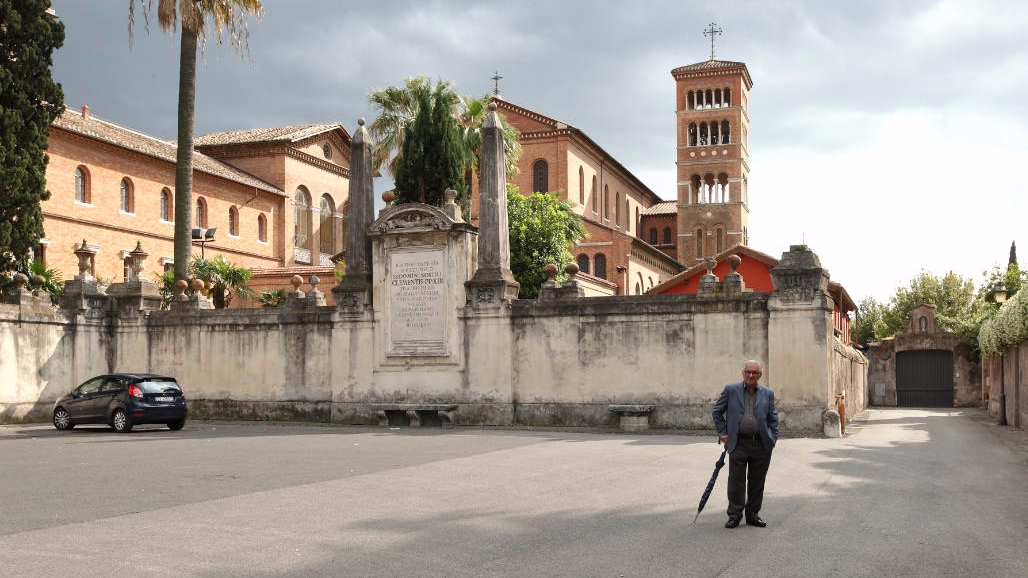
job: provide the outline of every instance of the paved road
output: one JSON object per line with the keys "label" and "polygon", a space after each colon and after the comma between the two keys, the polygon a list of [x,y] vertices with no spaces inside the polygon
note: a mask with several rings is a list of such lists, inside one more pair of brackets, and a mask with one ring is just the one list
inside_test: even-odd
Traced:
{"label": "paved road", "polygon": [[698,523],[692,524],[697,502],[720,450],[711,436],[579,433],[499,430],[380,430],[325,426],[191,422],[181,432],[141,428],[126,436],[91,427],[62,432],[43,426],[0,426],[0,575],[13,578],[86,576],[133,577],[560,577],[949,576],[1028,577],[1028,435],[991,424],[979,410],[890,410],[867,411],[842,439],[782,439],[775,452],[762,514],[770,527],[725,529],[725,472]]}

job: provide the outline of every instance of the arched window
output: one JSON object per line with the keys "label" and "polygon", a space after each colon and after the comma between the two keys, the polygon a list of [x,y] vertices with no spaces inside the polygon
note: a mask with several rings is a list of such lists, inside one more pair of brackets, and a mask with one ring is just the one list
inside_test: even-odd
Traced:
{"label": "arched window", "polygon": [[239,236],[239,220],[238,209],[234,206],[229,208],[228,219],[229,235],[234,236]]}
{"label": "arched window", "polygon": [[167,187],[161,190],[160,201],[160,220],[167,222],[173,222],[172,201],[172,196],[171,192]]}
{"label": "arched window", "polygon": [[621,224],[621,215],[620,196],[620,192],[616,190],[615,197],[615,224],[619,227]]}
{"label": "arched window", "polygon": [[310,210],[311,201],[309,193],[305,187],[301,186],[297,188],[294,197],[294,222],[295,226],[294,247],[301,249],[310,249]]}
{"label": "arched window", "polygon": [[335,240],[334,242],[333,217],[335,211],[334,204],[330,196],[326,194],[321,198],[320,207],[320,253],[331,255],[334,254]]}
{"label": "arched window", "polygon": [[84,204],[90,204],[90,195],[88,177],[87,171],[82,167],[77,167],[75,173],[75,201]]}
{"label": "arched window", "polygon": [[700,227],[696,231],[696,259],[703,259],[703,231]]}
{"label": "arched window", "polygon": [[723,243],[724,233],[723,229],[719,228],[716,231],[716,251],[719,255],[723,250]]}
{"label": "arched window", "polygon": [[591,197],[592,211],[594,215],[598,213],[598,206],[597,208],[598,198],[597,179],[596,175],[593,175],[592,180],[591,193]]}
{"label": "arched window", "polygon": [[640,283],[636,282],[635,285],[635,287],[634,294],[639,295],[641,294],[641,288]]}
{"label": "arched window", "polygon": [[608,184],[604,186],[603,203],[603,219],[609,221],[609,211],[610,205],[609,188]]}
{"label": "arched window", "polygon": [[205,199],[201,197],[196,199],[195,210],[195,221],[194,226],[200,228],[207,228],[207,208]]}
{"label": "arched window", "polygon": [[724,100],[726,104],[726,106],[732,106],[731,97],[731,89],[729,88],[725,88],[724,91]]}
{"label": "arched window", "polygon": [[663,245],[672,245],[672,231],[670,227],[666,227],[663,231]]}
{"label": "arched window", "polygon": [[580,166],[579,171],[579,204],[584,206],[585,202],[584,175],[584,170],[582,166]]}
{"label": "arched window", "polygon": [[579,268],[580,272],[588,274],[590,271],[590,264],[588,255],[584,254],[577,255],[576,261]]}
{"label": "arched window", "polygon": [[594,275],[599,278],[606,279],[606,258],[604,254],[601,253],[594,256],[595,271]]}
{"label": "arched window", "polygon": [[721,126],[721,136],[720,134],[722,144],[728,144],[731,142],[730,135],[730,125],[728,121],[722,121]]}
{"label": "arched window", "polygon": [[649,244],[656,246],[658,243],[658,232],[656,227],[650,229],[649,235],[650,239]]}
{"label": "arched window", "polygon": [[533,165],[533,192],[548,192],[548,165],[545,160],[539,159]]}
{"label": "arched window", "polygon": [[125,213],[134,213],[134,207],[133,188],[131,183],[128,178],[123,178],[120,183],[120,210]]}
{"label": "arched window", "polygon": [[263,243],[267,243],[267,218],[263,213],[258,216],[258,241]]}

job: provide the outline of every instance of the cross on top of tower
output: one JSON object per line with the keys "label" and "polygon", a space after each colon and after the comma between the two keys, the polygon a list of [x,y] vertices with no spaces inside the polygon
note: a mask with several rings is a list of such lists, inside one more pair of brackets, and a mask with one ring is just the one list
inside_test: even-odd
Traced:
{"label": "cross on top of tower", "polygon": [[710,59],[713,60],[715,59],[715,37],[723,34],[723,30],[714,23],[712,21],[704,31],[704,36],[710,36],[711,42],[711,54]]}
{"label": "cross on top of tower", "polygon": [[494,71],[494,76],[490,78],[494,81],[494,95],[499,96],[499,92],[498,85],[499,80],[503,78],[503,77],[499,75],[498,71]]}

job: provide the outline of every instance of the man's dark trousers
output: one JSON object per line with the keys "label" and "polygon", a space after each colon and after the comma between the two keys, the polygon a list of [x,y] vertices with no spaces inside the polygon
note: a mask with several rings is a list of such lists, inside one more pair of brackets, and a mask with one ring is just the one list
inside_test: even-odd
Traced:
{"label": "man's dark trousers", "polygon": [[759,435],[750,437],[739,435],[735,449],[729,456],[728,496],[729,500],[728,515],[733,518],[740,518],[745,514],[747,521],[757,517],[761,508],[765,479],[771,460],[771,453],[765,450],[761,443]]}

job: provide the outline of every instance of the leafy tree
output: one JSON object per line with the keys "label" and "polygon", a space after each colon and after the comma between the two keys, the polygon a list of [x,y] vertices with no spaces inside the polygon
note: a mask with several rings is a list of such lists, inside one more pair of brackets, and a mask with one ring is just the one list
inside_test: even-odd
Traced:
{"label": "leafy tree", "polygon": [[20,262],[25,260],[44,234],[40,203],[51,197],[45,186],[45,169],[49,159],[43,151],[47,149],[50,123],[64,111],[63,93],[60,85],[53,81],[51,74],[53,52],[62,46],[64,39],[64,25],[46,12],[50,7],[50,0],[0,0],[0,273],[8,273]]}
{"label": "leafy tree", "polygon": [[886,305],[880,304],[872,298],[863,300],[859,308],[860,314],[857,330],[857,342],[862,345],[906,330],[909,325],[913,309],[922,304],[935,306],[935,315],[941,329],[953,333],[974,350],[978,348],[977,339],[978,331],[989,312],[981,292],[977,291],[972,280],[964,278],[951,271],[941,277],[922,271],[911,280],[908,286],[897,288]]}
{"label": "leafy tree", "polygon": [[858,307],[859,314],[851,327],[852,340],[860,345],[864,346],[888,335],[884,320],[886,307],[872,297],[867,297],[861,301]]}
{"label": "leafy tree", "polygon": [[243,297],[256,298],[256,293],[246,285],[252,276],[252,272],[249,268],[237,267],[220,254],[216,259],[208,260],[198,256],[193,256],[192,267],[193,276],[205,282],[205,290],[212,298],[215,309],[223,309],[230,303],[232,294],[237,294]]}
{"label": "leafy tree", "polygon": [[195,91],[197,47],[205,40],[209,23],[216,29],[219,42],[226,34],[232,47],[241,53],[247,50],[248,32],[244,17],[247,13],[259,19],[264,15],[260,0],[129,0],[129,32],[131,36],[137,1],[144,16],[147,32],[151,15],[155,14],[159,25],[165,33],[174,33],[181,23],[177,153],[175,189],[174,270],[176,279],[187,279],[191,249],[192,159],[195,110]]}
{"label": "leafy tree", "polygon": [[561,266],[574,260],[570,249],[580,240],[588,235],[584,226],[567,201],[560,200],[560,192],[534,193],[526,197],[520,194],[516,186],[507,184],[507,200],[511,257],[511,269],[515,278],[521,284],[519,298],[535,298],[542,283],[546,278],[543,268],[551,263]]}

